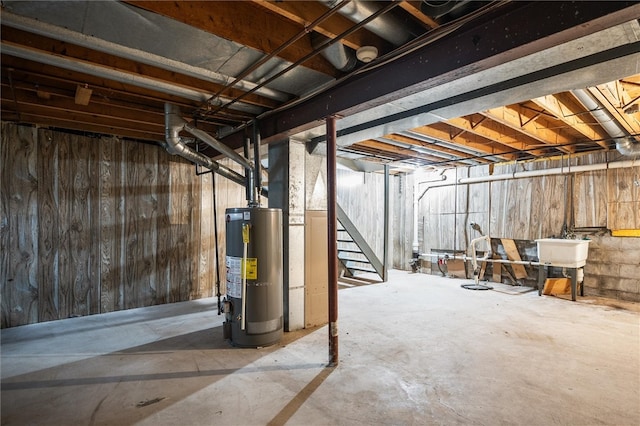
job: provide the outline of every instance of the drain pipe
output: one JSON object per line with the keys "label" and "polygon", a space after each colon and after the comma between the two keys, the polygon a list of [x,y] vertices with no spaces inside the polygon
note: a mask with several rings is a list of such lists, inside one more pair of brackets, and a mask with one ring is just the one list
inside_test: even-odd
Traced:
{"label": "drain pipe", "polygon": [[608,112],[598,102],[592,95],[583,89],[572,90],[572,93],[583,105],[610,136],[616,139],[616,148],[619,153],[625,156],[631,156],[640,155],[640,143],[635,140],[631,137],[625,131]]}
{"label": "drain pipe", "polygon": [[419,183],[415,182],[414,181],[413,201],[413,231],[412,254],[412,267],[417,260],[419,256],[418,225],[418,216],[419,200],[418,195]]}
{"label": "drain pipe", "polygon": [[189,161],[211,170],[227,178],[240,185],[245,185],[245,177],[231,169],[224,166],[204,155],[193,150],[184,144],[179,134],[182,129],[184,129],[185,122],[181,115],[178,107],[165,102],[165,130],[166,150],[171,154],[181,156]]}
{"label": "drain pipe", "polygon": [[413,270],[417,270],[419,257],[420,257],[419,248],[418,215],[419,203],[431,186],[427,187],[424,192],[418,195],[420,184],[429,184],[435,182],[441,182],[447,179],[443,169],[440,174],[436,179],[417,182],[417,180],[414,180],[413,198],[413,232],[412,253],[412,257],[409,263]]}

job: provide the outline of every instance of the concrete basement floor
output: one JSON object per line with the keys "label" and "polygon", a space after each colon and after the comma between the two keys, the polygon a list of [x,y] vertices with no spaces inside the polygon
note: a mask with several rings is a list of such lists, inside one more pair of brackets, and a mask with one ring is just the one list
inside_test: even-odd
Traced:
{"label": "concrete basement floor", "polygon": [[324,368],[328,358],[327,327],[286,334],[283,343],[263,349],[235,349],[224,341],[214,298],[145,308],[2,330],[1,425],[41,424],[52,425],[242,425],[287,424],[291,425],[456,424],[589,425],[593,424],[640,425],[640,316],[639,312],[527,293],[509,294],[509,286],[497,286],[497,291],[470,291],[459,286],[466,281],[391,270],[390,282],[346,289],[339,291],[340,363],[337,368]]}

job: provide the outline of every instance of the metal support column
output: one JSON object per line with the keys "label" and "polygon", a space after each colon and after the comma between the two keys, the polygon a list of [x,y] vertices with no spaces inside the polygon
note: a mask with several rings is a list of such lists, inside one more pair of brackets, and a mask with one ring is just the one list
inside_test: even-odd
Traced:
{"label": "metal support column", "polygon": [[390,208],[389,204],[390,198],[390,188],[389,165],[385,163],[384,168],[384,211],[383,226],[384,230],[383,243],[383,274],[382,278],[383,282],[387,282],[388,280],[389,249],[389,212]]}
{"label": "metal support column", "polygon": [[336,192],[336,143],[337,139],[336,126],[336,118],[332,116],[326,118],[327,152],[327,214],[328,244],[328,289],[329,331],[329,366],[337,366],[338,362],[338,281],[337,236],[337,211],[336,207],[337,203]]}

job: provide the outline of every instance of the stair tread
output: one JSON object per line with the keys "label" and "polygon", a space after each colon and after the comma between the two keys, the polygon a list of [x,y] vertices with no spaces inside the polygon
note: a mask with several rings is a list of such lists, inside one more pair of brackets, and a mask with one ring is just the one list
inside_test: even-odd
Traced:
{"label": "stair tread", "polygon": [[361,259],[350,257],[342,257],[338,256],[339,259],[344,261],[348,261],[361,263],[370,264],[370,261],[365,258],[366,259]]}
{"label": "stair tread", "polygon": [[358,249],[352,249],[338,248],[338,252],[351,253],[362,253],[362,251]]}
{"label": "stair tread", "polygon": [[371,268],[357,267],[347,267],[347,269],[352,270],[364,272],[376,273],[378,272]]}

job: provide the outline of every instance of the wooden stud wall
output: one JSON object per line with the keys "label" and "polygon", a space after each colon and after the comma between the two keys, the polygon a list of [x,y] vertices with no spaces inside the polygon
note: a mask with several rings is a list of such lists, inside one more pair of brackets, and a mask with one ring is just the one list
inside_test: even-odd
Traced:
{"label": "wooden stud wall", "polygon": [[[215,295],[215,252],[213,229],[212,174],[196,176],[194,167],[178,157],[171,156],[158,146],[124,141],[109,137],[92,138],[2,122],[1,161],[1,250],[0,277],[2,301],[1,318],[2,328],[32,323],[206,297]],[[218,221],[221,252],[220,263],[224,272],[224,211],[227,206],[244,206],[243,189],[236,184],[216,175],[218,190]],[[224,273],[221,279],[224,294]]]}

